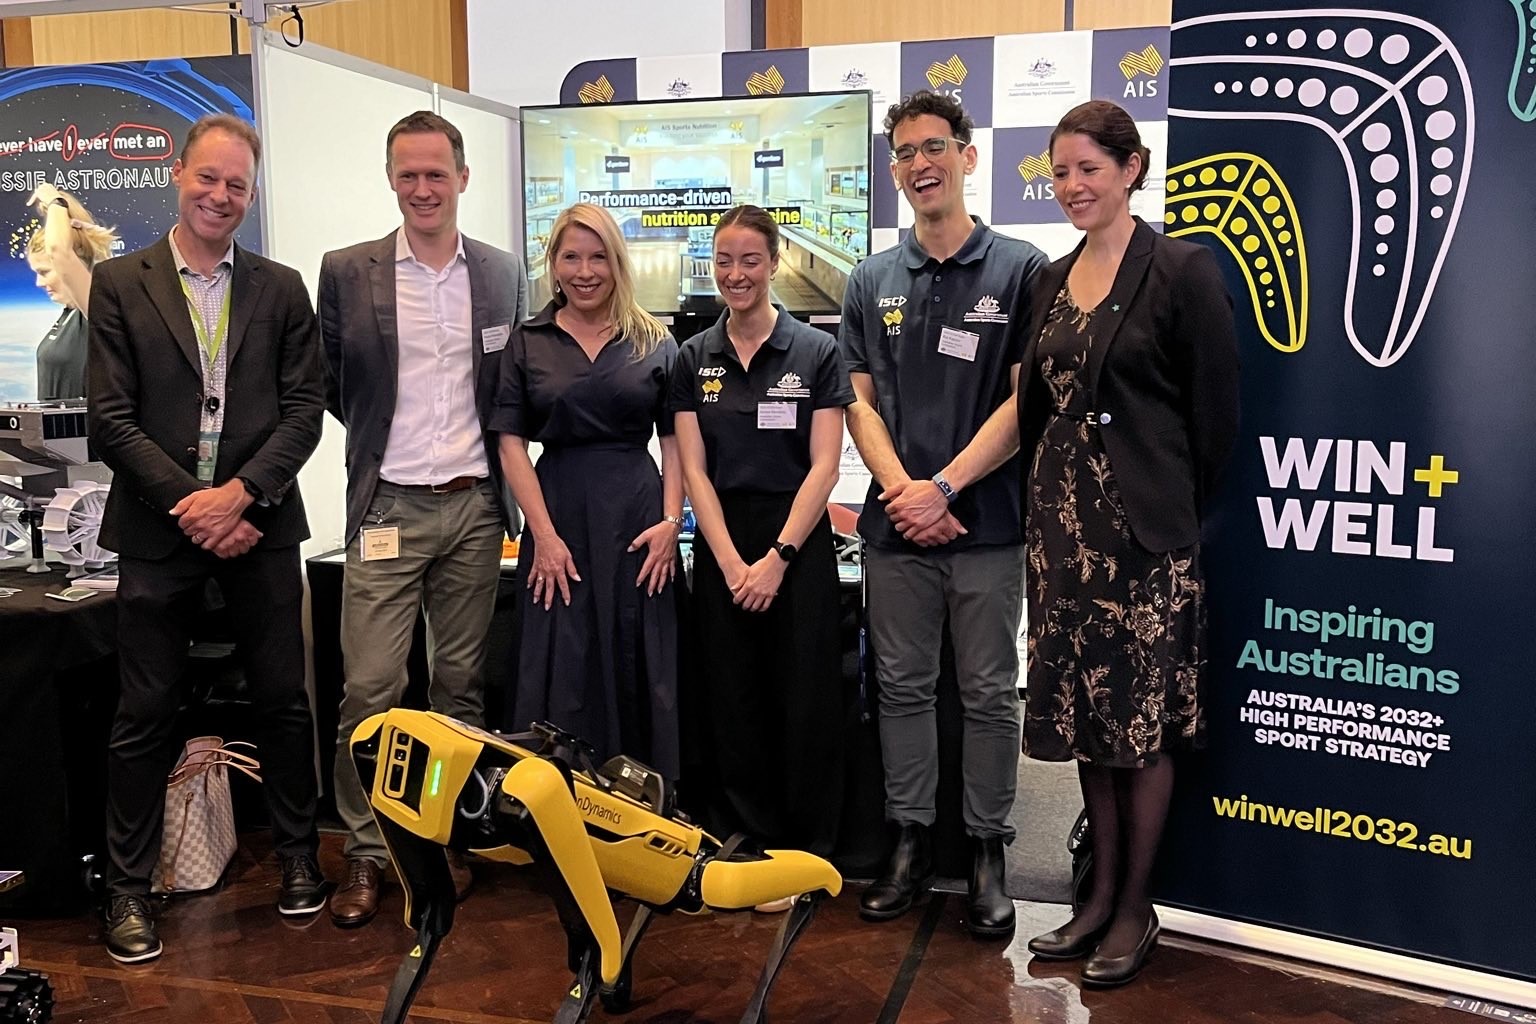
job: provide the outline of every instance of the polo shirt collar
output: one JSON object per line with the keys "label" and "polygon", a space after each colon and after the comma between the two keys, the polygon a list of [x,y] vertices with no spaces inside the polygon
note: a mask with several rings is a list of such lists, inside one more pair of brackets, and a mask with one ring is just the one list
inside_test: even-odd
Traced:
{"label": "polo shirt collar", "polygon": [[[778,312],[774,327],[766,341],[769,346],[780,351],[785,351],[790,347],[795,321],[780,303],[774,302],[773,306]],[[729,339],[727,326],[730,313],[728,307],[722,314],[715,326],[718,330],[711,331],[703,346],[706,353],[717,356],[724,354]]]}
{"label": "polo shirt collar", "polygon": [[[406,232],[403,227],[396,231],[395,259],[397,263],[407,259],[415,261],[415,255],[410,245]],[[455,259],[467,261],[464,249],[462,232],[456,236],[456,248]]]}
{"label": "polo shirt collar", "polygon": [[[173,256],[173,261],[178,274],[191,269],[189,265],[182,255],[176,242],[176,229],[174,228],[168,233],[167,237]],[[224,255],[215,267],[215,272],[221,267],[228,267],[232,272],[235,255],[235,244],[232,238]]]}
{"label": "polo shirt collar", "polygon": [[[986,253],[991,243],[992,233],[988,227],[980,218],[972,215],[973,230],[959,249],[950,259],[957,264],[967,264],[981,259]],[[911,270],[918,271],[932,258],[922,247],[918,241],[915,229],[909,231],[902,244],[903,258],[905,265]]]}

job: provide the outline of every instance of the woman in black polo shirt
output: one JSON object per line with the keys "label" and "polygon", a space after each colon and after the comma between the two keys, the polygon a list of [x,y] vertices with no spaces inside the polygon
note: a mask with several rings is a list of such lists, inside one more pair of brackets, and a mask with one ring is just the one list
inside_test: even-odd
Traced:
{"label": "woman in black polo shirt", "polygon": [[724,215],[713,237],[716,286],[728,308],[717,324],[683,345],[672,380],[672,405],[686,486],[698,522],[693,579],[698,633],[683,643],[700,679],[712,741],[717,790],[711,801],[711,824],[722,832],[743,831],[764,842],[829,854],[835,844],[842,788],[838,737],[842,719],[837,566],[826,503],[838,476],[844,408],[854,397],[833,337],[797,321],[771,302],[770,283],[778,264],[779,232],[773,219],[759,207],[741,205]]}

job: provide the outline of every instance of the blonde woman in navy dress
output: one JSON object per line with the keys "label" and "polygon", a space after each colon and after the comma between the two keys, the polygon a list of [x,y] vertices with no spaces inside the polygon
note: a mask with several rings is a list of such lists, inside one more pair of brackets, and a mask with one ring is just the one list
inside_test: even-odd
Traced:
{"label": "blonde woman in navy dress", "polygon": [[[666,398],[677,345],[664,326],[637,304],[632,268],[619,228],[609,213],[592,204],[575,204],[557,216],[546,253],[555,296],[541,312],[512,331],[490,427],[500,432],[500,456],[507,481],[524,517],[517,580],[523,584],[517,679],[511,702],[513,728],[547,720],[593,744],[599,760],[624,752],[675,780],[679,772],[677,695],[677,629],[673,586],[684,486]],[[660,436],[661,473],[647,447],[654,432]],[[544,446],[536,468],[530,459],[528,442]]]}

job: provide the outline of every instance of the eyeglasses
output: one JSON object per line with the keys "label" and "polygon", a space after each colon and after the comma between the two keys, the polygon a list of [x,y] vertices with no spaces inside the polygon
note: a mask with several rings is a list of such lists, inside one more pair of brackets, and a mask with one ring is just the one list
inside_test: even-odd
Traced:
{"label": "eyeglasses", "polygon": [[970,143],[955,138],[935,137],[924,140],[919,146],[908,144],[897,147],[891,154],[891,163],[896,164],[911,163],[920,148],[926,157],[933,159],[941,158],[947,151],[951,143],[962,149]]}

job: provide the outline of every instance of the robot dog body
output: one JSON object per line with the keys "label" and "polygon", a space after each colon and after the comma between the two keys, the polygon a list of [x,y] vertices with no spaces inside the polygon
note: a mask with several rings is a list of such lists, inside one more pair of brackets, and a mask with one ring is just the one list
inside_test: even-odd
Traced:
{"label": "robot dog body", "polygon": [[[498,736],[431,712],[395,709],[362,722],[352,737],[352,755],[406,892],[406,923],[418,931],[418,942],[397,973],[382,1020],[386,1024],[402,1023],[440,943],[452,926],[455,900],[444,849],[472,850],[490,859],[533,866],[553,900],[568,939],[570,968],[577,974],[554,1022],[575,1024],[586,1019],[598,994],[610,1012],[628,1008],[632,954],[655,912],[737,910],[800,893],[776,940],[742,1024],[763,1021],[767,995],[789,950],[824,895],[838,895],[842,878],[827,861],[800,851],[755,851],[735,838],[723,844],[673,810],[664,780],[643,765],[621,756],[595,769],[579,740],[548,725],[515,737]],[[640,903],[627,938],[621,942],[609,892]]]}

